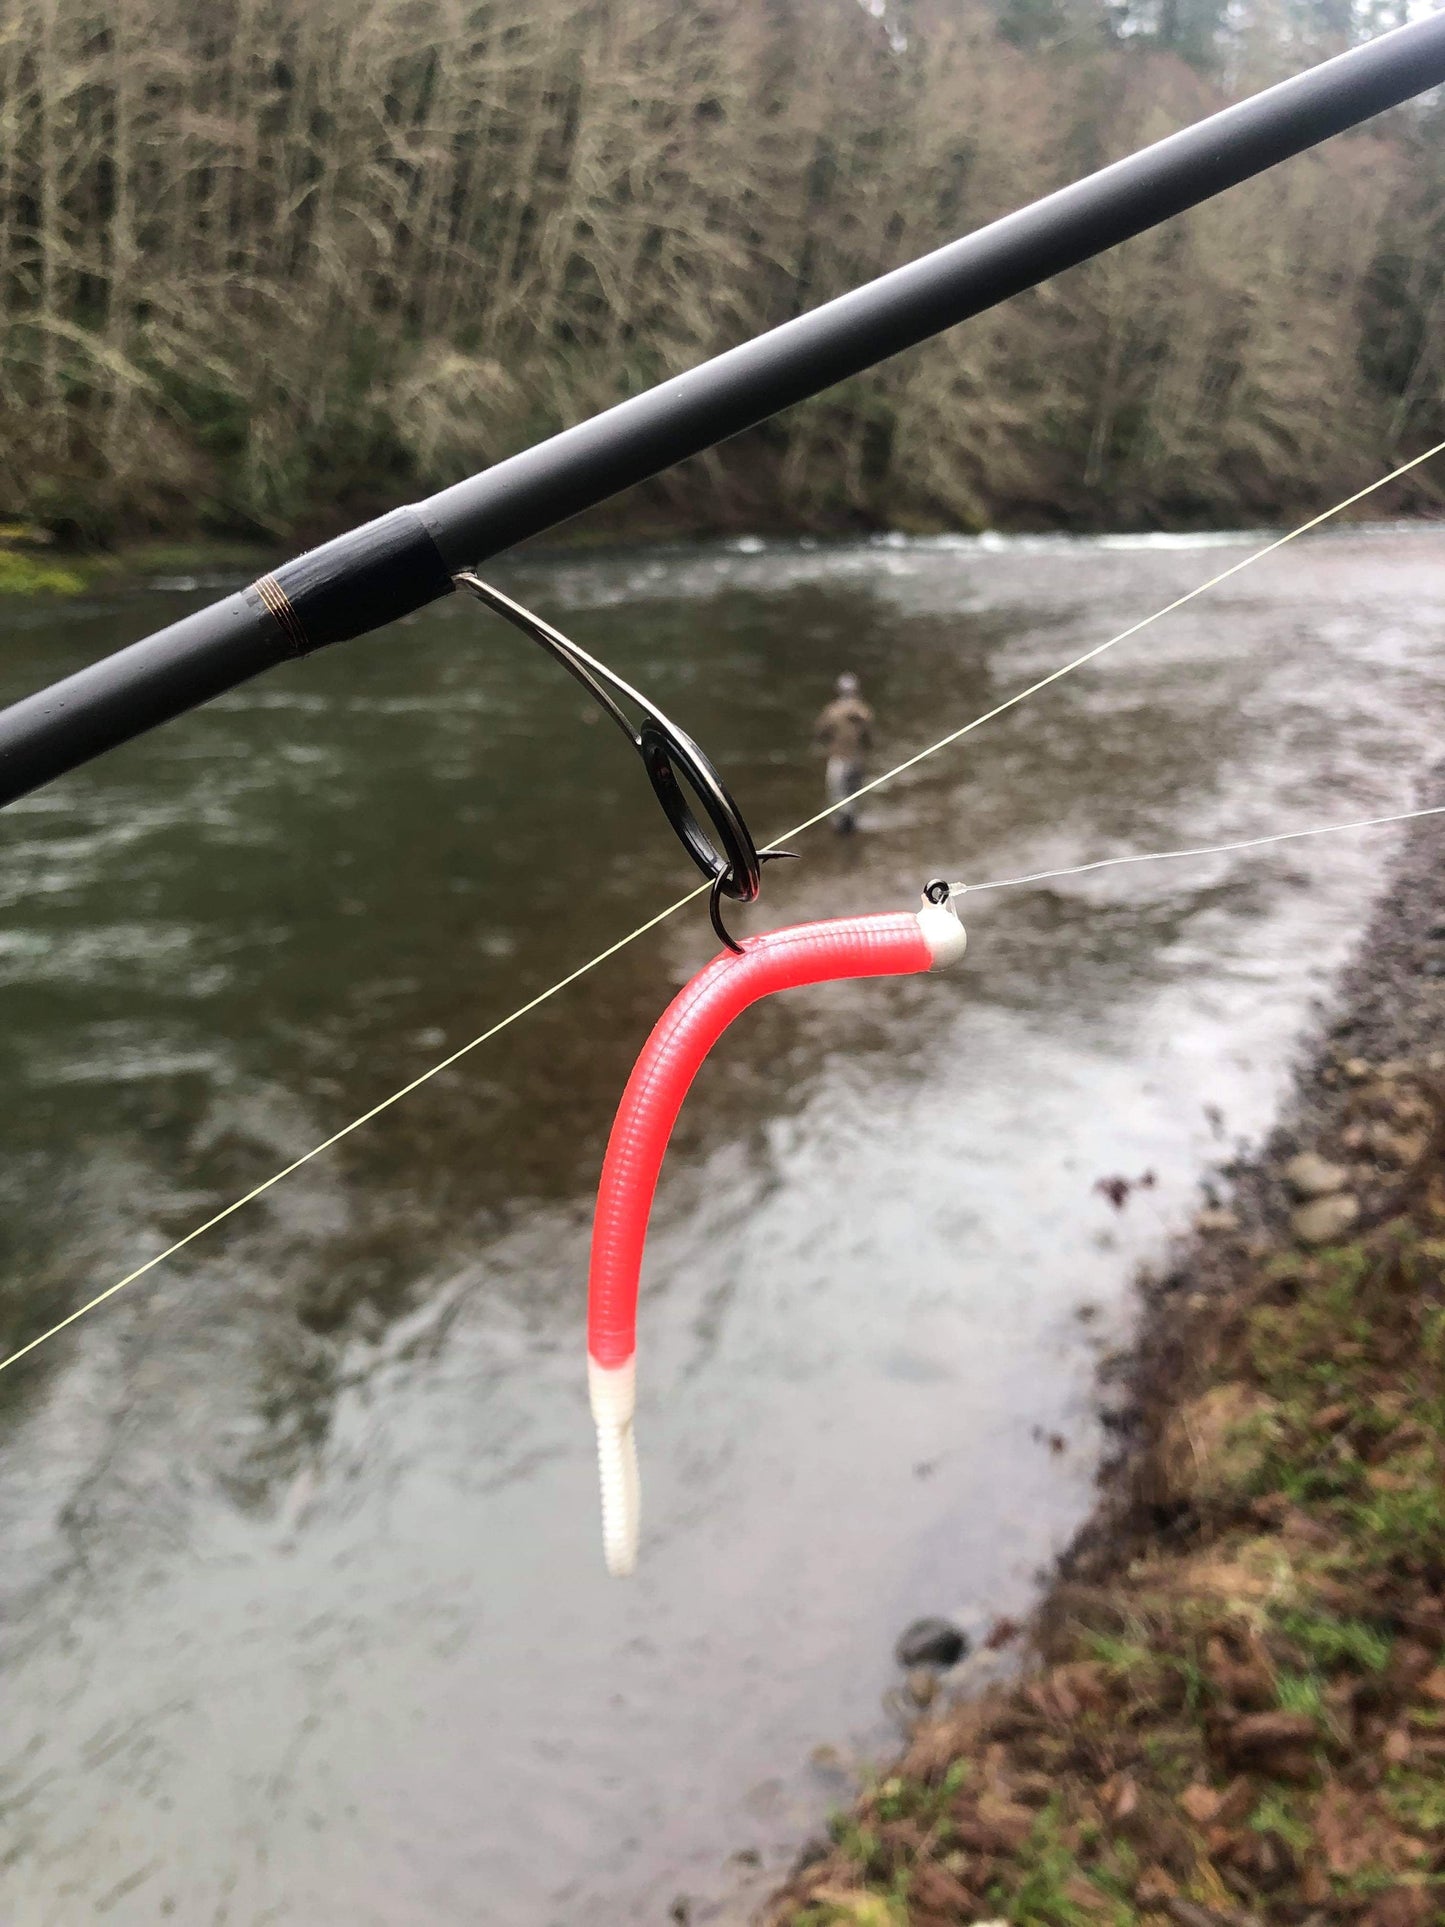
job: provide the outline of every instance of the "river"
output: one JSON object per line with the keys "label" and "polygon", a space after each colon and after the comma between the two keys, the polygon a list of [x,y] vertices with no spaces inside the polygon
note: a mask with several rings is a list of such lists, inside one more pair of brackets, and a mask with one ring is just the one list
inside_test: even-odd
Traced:
{"label": "river", "polygon": [[[843,1796],[812,1753],[886,1751],[892,1639],[917,1614],[1018,1615],[1087,1510],[1100,1447],[1098,1355],[1128,1338],[1133,1275],[1187,1219],[1211,1170],[1269,1122],[1298,1035],[1361,924],[1392,846],[1386,830],[965,900],[969,957],[951,976],[800,992],[751,1013],[720,1046],[685,1109],[655,1210],[641,1321],[642,1568],[624,1585],[603,1572],[581,1349],[588,1206],[613,1105],[650,1021],[713,946],[700,906],[674,918],[0,1378],[1,1918],[14,1923],[562,1924],[732,1917]],[[14,805],[0,823],[4,1107],[0,1109],[0,1336],[14,1346],[674,898],[689,878],[631,755],[562,672],[475,605],[452,603],[274,674]],[[858,838],[812,831],[737,927],[913,904],[927,876],[991,877],[1407,807],[1439,743],[1445,680],[1445,530],[1330,533],[1282,552],[870,798]],[[761,837],[805,816],[820,799],[807,733],[839,670],[856,670],[879,716],[881,768],[1244,554],[1245,538],[731,544],[539,557],[496,574],[672,711],[717,757]],[[74,604],[6,606],[0,694],[6,701],[210,599],[214,586],[172,582]],[[1157,1182],[1115,1213],[1094,1180],[1149,1170]]]}

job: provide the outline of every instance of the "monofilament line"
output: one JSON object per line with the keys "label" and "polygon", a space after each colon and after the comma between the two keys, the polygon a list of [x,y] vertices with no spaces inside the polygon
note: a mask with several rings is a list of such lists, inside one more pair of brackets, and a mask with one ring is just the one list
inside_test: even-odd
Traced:
{"label": "monofilament line", "polygon": [[1065,868],[976,883],[956,882],[949,886],[955,893],[975,895],[983,891],[1006,889],[1072,877],[1119,866],[1197,858],[1252,850],[1301,839],[1396,824],[1445,814],[1445,804],[1370,818],[1322,825],[1220,844],[1155,852],[1128,854]]}
{"label": "monofilament line", "polygon": [[48,1328],[0,1360],[2,1372],[137,1281],[397,1103],[532,1012],[706,892],[709,887],[705,882],[642,924],[330,1135]]}
{"label": "monofilament line", "polygon": [[1444,439],[1411,460],[1249,555],[1172,601],[1022,689],[968,723],[952,731],[837,802],[832,803],[787,832],[768,848],[776,848],[904,773],[1047,688],[1104,655],[1108,651],[1372,495],[1445,450]]}
{"label": "monofilament line", "polygon": [[[377,1103],[0,1360],[2,1373],[273,1189],[278,1184],[593,971],[705,893],[709,886],[702,883]],[[851,796],[832,803],[764,846],[773,851],[830,817],[835,812],[896,778],[1164,617],[1397,480],[1445,450],[1445,439],[1417,456],[1034,683],[871,780]]]}

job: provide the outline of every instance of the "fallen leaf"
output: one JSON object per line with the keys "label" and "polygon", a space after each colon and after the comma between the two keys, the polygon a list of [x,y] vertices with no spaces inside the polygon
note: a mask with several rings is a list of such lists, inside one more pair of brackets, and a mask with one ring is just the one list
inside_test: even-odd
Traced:
{"label": "fallen leaf", "polygon": [[1306,1904],[1317,1907],[1331,1900],[1333,1890],[1329,1877],[1319,1865],[1309,1865],[1303,1872],[1300,1884],[1300,1897]]}
{"label": "fallen leaf", "polygon": [[1368,1859],[1369,1853],[1360,1824],[1360,1801],[1332,1780],[1322,1794],[1316,1813],[1316,1834],[1329,1872],[1338,1875],[1354,1874]]}
{"label": "fallen leaf", "polygon": [[1226,1730],[1224,1738],[1227,1751],[1241,1761],[1260,1759],[1289,1750],[1309,1747],[1319,1739],[1315,1721],[1306,1715],[1280,1711],[1271,1711],[1248,1714],[1232,1722]]}
{"label": "fallen leaf", "polygon": [[1316,1832],[1328,1871],[1341,1877],[1382,1870],[1400,1872],[1423,1853],[1422,1844],[1393,1825],[1373,1796],[1346,1788],[1332,1780],[1322,1793],[1316,1813]]}
{"label": "fallen leaf", "polygon": [[813,1901],[832,1910],[835,1917],[853,1927],[897,1927],[898,1916],[889,1901],[878,1895],[833,1888],[818,1888],[812,1896]]}
{"label": "fallen leaf", "polygon": [[1253,1810],[1258,1796],[1255,1786],[1245,1777],[1237,1776],[1223,1792],[1217,1818],[1224,1825],[1236,1825],[1247,1819]]}
{"label": "fallen leaf", "polygon": [[1178,1927],[1231,1927],[1231,1916],[1183,1899],[1173,1898],[1166,1900],[1165,1907],[1172,1920],[1178,1923]]}
{"label": "fallen leaf", "polygon": [[1372,1489],[1387,1493],[1408,1491],[1418,1483],[1418,1475],[1412,1472],[1391,1470],[1388,1466],[1375,1466],[1366,1471],[1366,1480]]}
{"label": "fallen leaf", "polygon": [[951,1872],[936,1862],[923,1857],[917,1862],[910,1876],[908,1894],[910,1913],[915,1908],[963,1919],[971,1918],[977,1895]]}
{"label": "fallen leaf", "polygon": [[1190,1820],[1202,1827],[1217,1818],[1223,1794],[1212,1787],[1195,1782],[1184,1789],[1178,1797],[1178,1803]]}
{"label": "fallen leaf", "polygon": [[1113,1816],[1116,1821],[1124,1821],[1137,1809],[1139,1802],[1139,1791],[1136,1783],[1130,1778],[1126,1777],[1120,1787],[1113,1805]]}
{"label": "fallen leaf", "polygon": [[1068,1877],[1063,1883],[1062,1892],[1065,1899],[1075,1907],[1088,1914],[1106,1916],[1111,1919],[1116,1918],[1116,1903],[1082,1876],[1075,1874]]}
{"label": "fallen leaf", "polygon": [[1337,1402],[1322,1408],[1315,1416],[1313,1422],[1315,1429],[1326,1431],[1333,1431],[1343,1424],[1351,1415],[1352,1408],[1347,1402]]}
{"label": "fallen leaf", "polygon": [[1419,1887],[1397,1887],[1377,1896],[1362,1920],[1361,1927],[1423,1927],[1423,1923],[1430,1917],[1431,1905],[1428,1895]]}

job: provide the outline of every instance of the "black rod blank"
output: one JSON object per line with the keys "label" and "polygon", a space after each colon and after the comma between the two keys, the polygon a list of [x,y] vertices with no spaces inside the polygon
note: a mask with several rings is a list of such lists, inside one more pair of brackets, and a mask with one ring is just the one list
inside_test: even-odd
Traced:
{"label": "black rod blank", "polygon": [[1397,29],[1211,117],[441,492],[325,544],[250,587],[0,712],[0,804],[289,657],[371,630],[448,592],[454,571],[484,560],[858,372],[1067,269],[1445,80],[1445,12]]}

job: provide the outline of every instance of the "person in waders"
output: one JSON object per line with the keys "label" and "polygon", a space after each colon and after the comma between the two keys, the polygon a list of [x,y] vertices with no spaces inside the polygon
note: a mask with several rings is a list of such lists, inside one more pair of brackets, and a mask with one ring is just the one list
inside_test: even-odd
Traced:
{"label": "person in waders", "polygon": [[[825,781],[828,804],[837,805],[855,794],[864,781],[864,752],[871,747],[873,712],[860,696],[858,678],[849,672],[838,676],[835,697],[820,714],[814,731],[815,741],[826,755]],[[832,820],[838,834],[851,834],[857,827],[856,808],[846,804],[835,811]]]}

